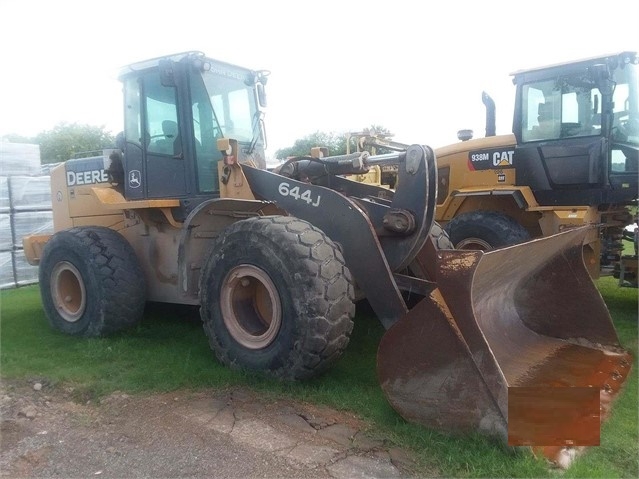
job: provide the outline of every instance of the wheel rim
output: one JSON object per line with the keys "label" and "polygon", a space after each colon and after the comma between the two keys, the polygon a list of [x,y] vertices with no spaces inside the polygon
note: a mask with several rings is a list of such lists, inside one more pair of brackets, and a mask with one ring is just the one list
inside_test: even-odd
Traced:
{"label": "wheel rim", "polygon": [[56,310],[65,321],[70,322],[77,322],[82,316],[86,307],[86,291],[82,277],[78,269],[71,263],[64,261],[56,264],[51,274],[51,296],[54,302]]}
{"label": "wheel rim", "polygon": [[484,240],[477,238],[472,237],[470,238],[466,238],[460,241],[455,247],[455,249],[471,250],[475,250],[488,251],[492,249],[492,247],[489,243]]}
{"label": "wheel rim", "polygon": [[278,292],[270,277],[261,269],[252,265],[242,265],[234,268],[228,273],[223,283],[221,291],[221,307],[224,323],[231,336],[241,345],[250,349],[261,349],[270,345],[278,334],[281,324],[281,304]]}

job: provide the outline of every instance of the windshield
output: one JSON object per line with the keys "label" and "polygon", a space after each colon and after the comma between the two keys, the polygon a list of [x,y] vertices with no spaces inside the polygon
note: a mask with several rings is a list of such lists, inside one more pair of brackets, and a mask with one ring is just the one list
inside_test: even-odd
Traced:
{"label": "windshield", "polygon": [[260,117],[257,105],[254,77],[251,71],[228,65],[211,62],[211,69],[199,74],[190,75],[191,105],[195,143],[196,160],[199,190],[203,192],[216,191],[218,186],[217,171],[217,162],[222,158],[217,146],[217,139],[224,137],[234,139],[241,143],[253,143],[255,135],[259,136],[262,130],[257,127]]}
{"label": "windshield", "polygon": [[[601,117],[604,106],[602,102],[603,97],[596,81],[588,75],[574,74],[529,83],[523,86],[523,115],[522,136],[524,141],[535,141],[574,137],[597,136],[601,134]],[[639,146],[639,102],[638,98],[639,80],[636,63],[618,65],[613,71],[612,136],[614,141]]]}
{"label": "windshield", "polygon": [[222,136],[235,139],[241,142],[251,142],[253,138],[254,124],[255,120],[258,116],[254,86],[253,75],[247,71],[227,65],[212,63],[209,71],[205,72],[202,76],[210,105],[199,105],[200,108],[211,110],[214,132],[215,136]]}

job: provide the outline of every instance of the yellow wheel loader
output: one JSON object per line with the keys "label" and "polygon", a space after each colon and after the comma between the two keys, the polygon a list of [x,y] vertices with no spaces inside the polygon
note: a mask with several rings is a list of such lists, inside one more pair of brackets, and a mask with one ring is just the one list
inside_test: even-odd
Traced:
{"label": "yellow wheel loader", "polygon": [[[482,100],[486,108],[486,137],[474,139],[472,130],[460,130],[457,137],[462,141],[435,149],[438,162],[438,189],[436,219],[445,229],[456,248],[483,251],[554,234],[569,228],[588,224],[599,226],[591,230],[584,244],[584,255],[592,278],[598,278],[602,272],[618,275],[624,227],[632,222],[628,206],[637,205],[639,174],[639,60],[635,51],[614,54],[514,72],[516,92],[512,134],[496,135],[496,107],[491,97],[484,91]],[[401,150],[408,146],[368,132],[349,134],[358,139],[358,149],[371,151],[375,148]],[[631,279],[636,277],[637,262],[626,261]],[[394,179],[381,180],[383,184],[393,185]]]}
{"label": "yellow wheel loader", "polygon": [[[23,238],[24,249],[31,264],[39,264],[40,289],[46,317],[54,328],[74,336],[101,336],[136,324],[147,301],[199,305],[204,329],[216,358],[229,367],[261,372],[283,379],[307,379],[328,369],[344,353],[352,329],[356,299],[365,297],[386,330],[377,355],[380,384],[390,403],[405,419],[453,433],[477,430],[515,446],[527,446],[559,463],[573,451],[598,443],[600,423],[629,373],[632,358],[620,347],[611,319],[584,266],[581,246],[591,230],[585,227],[491,252],[455,251],[441,228],[434,221],[437,192],[437,164],[431,148],[414,144],[399,152],[376,156],[359,152],[336,157],[308,156],[292,158],[272,172],[265,168],[264,151],[265,71],[254,71],[208,58],[200,52],[188,52],[136,63],[123,69],[125,128],[114,149],[99,157],[68,160],[51,172],[55,234]],[[382,165],[396,165],[399,185],[395,191],[346,179]],[[407,304],[406,293],[423,299]]]}
{"label": "yellow wheel loader", "polygon": [[593,229],[584,244],[584,253],[591,275],[597,279],[602,271],[612,270],[622,254],[622,229],[632,221],[627,206],[637,204],[639,173],[639,60],[635,51],[614,54],[514,72],[513,79],[516,89],[512,135],[495,135],[495,102],[484,92],[481,97],[486,108],[486,138],[469,139],[466,130],[458,133],[461,142],[438,149],[439,193],[436,219],[443,225],[457,248],[485,250],[556,233],[565,229],[586,224],[598,225],[599,229]]}

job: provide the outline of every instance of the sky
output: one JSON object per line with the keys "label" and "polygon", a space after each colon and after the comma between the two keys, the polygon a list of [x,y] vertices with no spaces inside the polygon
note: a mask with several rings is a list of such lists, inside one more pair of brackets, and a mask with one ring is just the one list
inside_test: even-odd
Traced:
{"label": "sky", "polygon": [[316,131],[340,134],[379,124],[394,133],[397,142],[425,144],[436,147],[457,141],[456,130],[468,128],[483,137],[485,112],[480,95],[485,89],[497,104],[497,134],[510,133],[514,95],[511,73],[518,70],[625,50],[639,51],[639,0],[592,1],[588,0],[483,1],[361,0],[284,1],[278,0],[181,0],[177,1],[113,0],[0,0],[0,50],[3,66],[0,76],[0,137],[7,134],[33,136],[62,122],[103,126],[114,134],[122,130],[121,85],[116,77],[121,66],[145,59],[190,50],[203,51],[207,56],[257,70],[271,71],[267,88],[269,107],[265,121],[268,139],[267,157]]}

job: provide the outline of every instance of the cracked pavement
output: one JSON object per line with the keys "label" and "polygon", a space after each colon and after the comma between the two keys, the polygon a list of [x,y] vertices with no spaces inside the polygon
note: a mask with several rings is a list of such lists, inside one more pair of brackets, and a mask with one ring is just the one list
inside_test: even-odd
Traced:
{"label": "cracked pavement", "polygon": [[226,390],[184,391],[156,394],[132,395],[116,392],[96,403],[78,403],[72,400],[73,390],[47,387],[35,391],[32,384],[4,384],[0,393],[0,411],[2,415],[2,441],[0,447],[0,477],[59,477],[152,478],[167,477],[248,478],[391,478],[414,477],[414,462],[408,453],[395,447],[385,439],[372,435],[363,421],[351,414],[302,402],[266,399],[247,389],[235,388]]}

